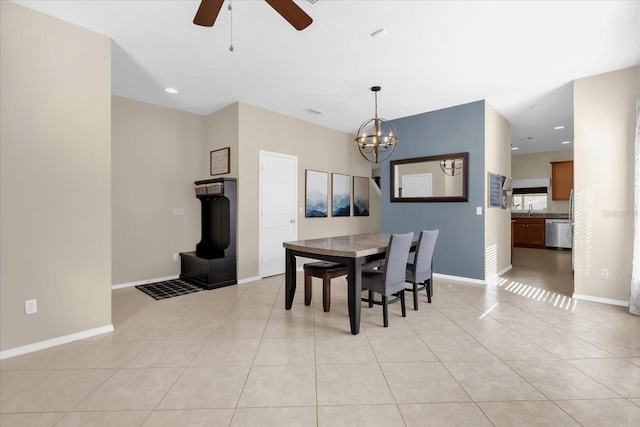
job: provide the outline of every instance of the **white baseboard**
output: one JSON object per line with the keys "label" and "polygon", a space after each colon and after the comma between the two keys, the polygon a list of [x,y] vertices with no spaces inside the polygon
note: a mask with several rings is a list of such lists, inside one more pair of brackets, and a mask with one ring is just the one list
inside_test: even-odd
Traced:
{"label": "white baseboard", "polygon": [[434,278],[439,278],[459,281],[477,284],[486,285],[486,281],[482,280],[469,278],[465,277],[449,275],[437,273],[433,273]]}
{"label": "white baseboard", "polygon": [[[180,277],[177,275],[173,276],[169,276],[150,279],[132,282],[117,284],[111,286],[112,290],[130,287],[158,282],[177,279]],[[260,280],[263,278],[255,275],[254,277],[245,278],[237,281],[238,284],[242,284]]]}
{"label": "white baseboard", "polygon": [[505,273],[511,270],[512,269],[512,265],[510,264],[505,268],[497,273],[497,276],[501,276]]}
{"label": "white baseboard", "polygon": [[102,327],[75,333],[23,346],[6,350],[0,352],[0,360],[33,352],[60,345],[88,338],[106,333],[113,332],[114,328],[112,324]]}
{"label": "white baseboard", "polygon": [[629,301],[618,300],[606,298],[597,297],[586,295],[576,294],[574,293],[572,297],[574,299],[606,304],[619,306],[628,307],[629,305]]}
{"label": "white baseboard", "polygon": [[251,277],[238,280],[237,283],[240,284],[248,283],[261,280],[263,278],[259,276],[253,276],[255,277]]}
{"label": "white baseboard", "polygon": [[[254,276],[248,278],[240,279],[238,280],[238,284],[242,284],[261,280],[265,278],[266,277],[258,276]],[[296,268],[296,271],[299,272],[303,271],[303,268],[304,267],[300,266]],[[276,276],[280,275],[284,276],[284,272],[280,274],[273,275]],[[269,277],[273,277],[271,276],[266,276]]]}
{"label": "white baseboard", "polygon": [[150,279],[132,282],[117,284],[111,286],[112,290],[130,287],[158,282],[177,279],[179,278],[178,274],[173,276],[169,276]]}

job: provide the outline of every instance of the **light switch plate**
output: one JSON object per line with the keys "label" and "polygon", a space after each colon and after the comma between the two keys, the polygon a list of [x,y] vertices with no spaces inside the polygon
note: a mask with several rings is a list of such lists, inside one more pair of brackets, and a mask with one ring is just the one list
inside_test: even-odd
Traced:
{"label": "light switch plate", "polygon": [[32,314],[37,313],[37,301],[36,299],[33,299],[29,300],[25,300],[25,313],[28,314]]}
{"label": "light switch plate", "polygon": [[476,215],[482,215],[482,207],[478,206],[480,207],[476,207]]}

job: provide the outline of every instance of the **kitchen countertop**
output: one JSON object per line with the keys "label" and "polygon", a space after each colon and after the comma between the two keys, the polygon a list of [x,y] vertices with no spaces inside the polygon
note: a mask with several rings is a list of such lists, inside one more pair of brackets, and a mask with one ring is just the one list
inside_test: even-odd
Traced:
{"label": "kitchen countertop", "polygon": [[533,218],[554,219],[569,219],[569,213],[533,213],[530,215],[526,212],[522,213],[512,213],[511,216],[513,218]]}

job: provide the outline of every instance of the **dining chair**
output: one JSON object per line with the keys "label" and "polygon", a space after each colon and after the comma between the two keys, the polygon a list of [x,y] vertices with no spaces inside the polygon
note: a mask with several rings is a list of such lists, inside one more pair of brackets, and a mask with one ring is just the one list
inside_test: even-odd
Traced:
{"label": "dining chair", "polygon": [[415,253],[414,262],[406,264],[406,274],[405,281],[410,283],[414,286],[405,290],[413,293],[413,298],[414,310],[418,310],[418,292],[424,289],[426,290],[428,303],[431,303],[433,274],[432,268],[433,266],[433,258],[434,250],[439,231],[437,228],[436,230],[424,230],[420,232],[419,238]]}
{"label": "dining chair", "polygon": [[[368,298],[361,298],[363,301],[368,302],[370,308],[373,304],[382,305],[383,309],[383,319],[384,327],[388,327],[388,304],[400,301],[401,304],[402,316],[406,318],[406,310],[404,294],[405,288],[405,272],[407,260],[413,238],[413,231],[405,234],[394,234],[390,236],[388,248],[383,266],[376,270],[366,270],[362,271],[362,289],[368,291]],[[375,292],[381,294],[381,301],[375,301],[373,294]],[[392,300],[389,299],[390,296],[396,296]]]}

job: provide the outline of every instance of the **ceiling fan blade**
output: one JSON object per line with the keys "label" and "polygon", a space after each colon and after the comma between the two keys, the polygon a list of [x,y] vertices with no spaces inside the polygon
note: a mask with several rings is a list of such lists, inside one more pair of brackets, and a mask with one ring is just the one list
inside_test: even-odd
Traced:
{"label": "ceiling fan blade", "polygon": [[308,15],[292,0],[264,0],[274,9],[295,28],[300,31],[308,27],[313,22],[312,18]]}
{"label": "ceiling fan blade", "polygon": [[194,19],[193,23],[200,26],[212,27],[223,4],[224,0],[202,0]]}

